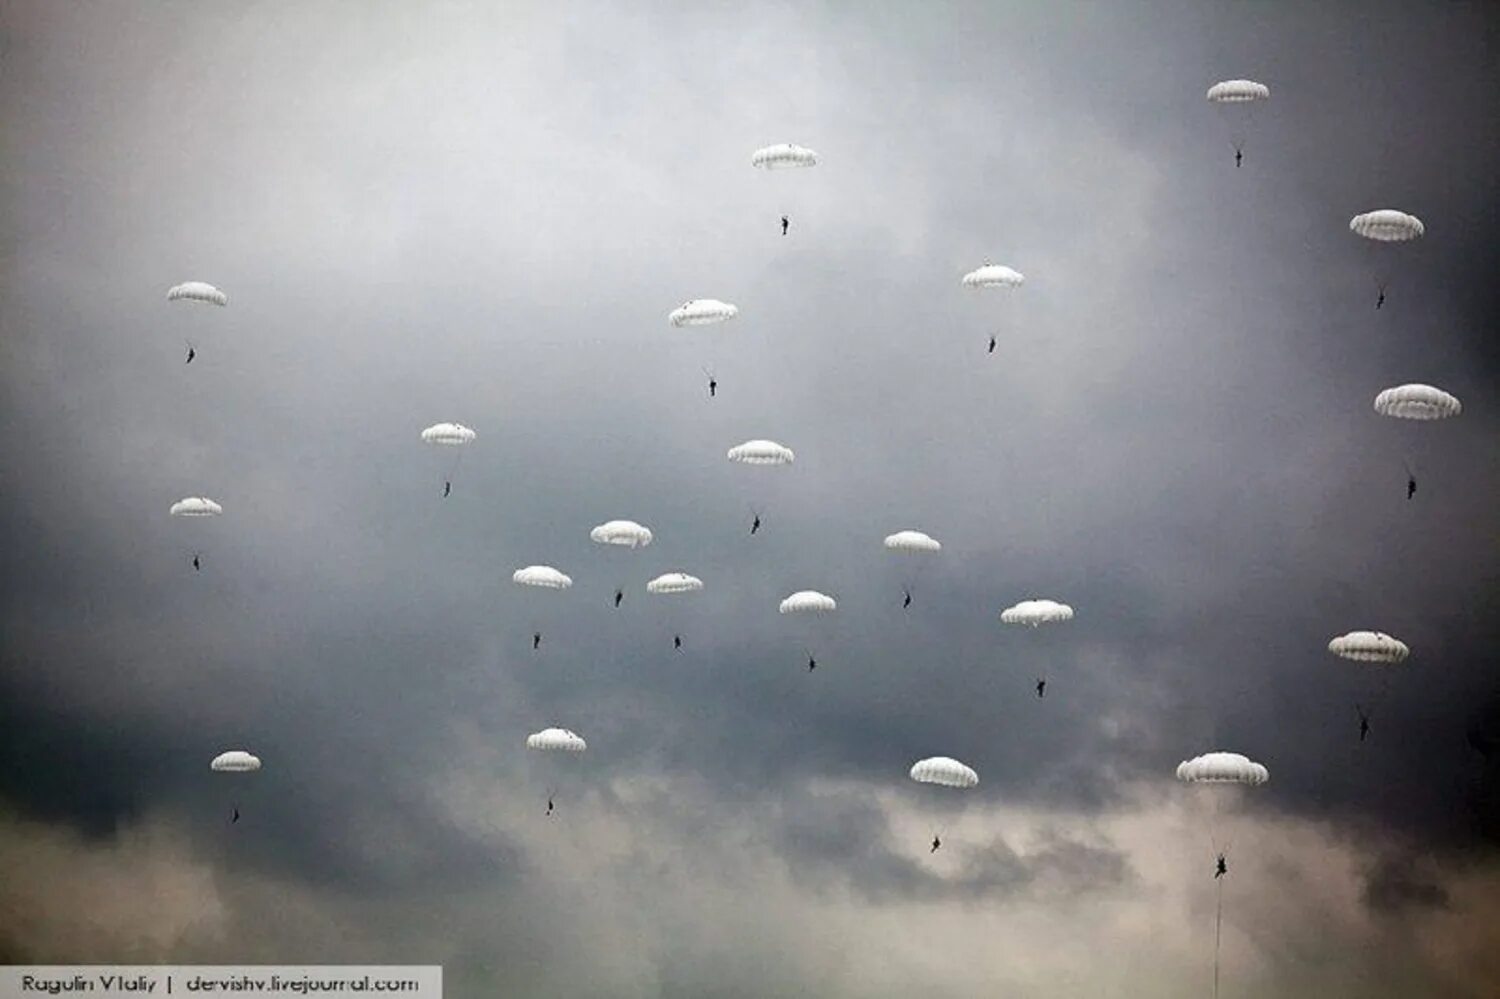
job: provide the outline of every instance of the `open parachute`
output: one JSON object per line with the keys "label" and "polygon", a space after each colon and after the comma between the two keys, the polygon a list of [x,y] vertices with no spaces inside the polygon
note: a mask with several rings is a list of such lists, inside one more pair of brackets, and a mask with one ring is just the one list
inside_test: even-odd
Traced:
{"label": "open parachute", "polygon": [[782,600],[779,606],[779,614],[814,614],[831,613],[837,609],[837,604],[834,598],[816,591],[807,590],[794,593]]}
{"label": "open parachute", "polygon": [[739,310],[735,305],[711,298],[690,300],[672,311],[669,315],[669,322],[673,327],[700,326],[721,323],[737,317]]}
{"label": "open parachute", "polygon": [[461,424],[445,422],[433,425],[423,430],[420,438],[427,443],[442,446],[459,446],[471,443],[475,440],[477,435],[475,431]]}
{"label": "open parachute", "polygon": [[987,264],[965,274],[962,279],[963,286],[976,289],[997,288],[1017,288],[1024,284],[1025,278],[1023,274],[1007,266]]}
{"label": "open parachute", "polygon": [[563,590],[571,587],[573,580],[569,576],[550,566],[540,565],[533,565],[514,571],[512,578],[515,583],[525,586],[558,590]]}
{"label": "open parachute", "polygon": [[885,549],[897,552],[916,553],[935,553],[941,550],[941,543],[923,532],[914,530],[903,530],[886,537],[883,542]]}
{"label": "open parachute", "polygon": [[1409,657],[1410,649],[1404,642],[1382,632],[1364,631],[1354,631],[1332,639],[1328,644],[1328,650],[1339,657],[1360,662],[1394,664],[1402,662]]}
{"label": "open parachute", "polygon": [[552,727],[530,735],[527,739],[527,747],[534,750],[556,752],[581,753],[587,749],[587,743],[583,738],[570,730]]}
{"label": "open parachute", "polygon": [[701,579],[683,572],[670,572],[661,575],[649,581],[647,587],[648,592],[659,595],[676,594],[701,591],[704,585]]}
{"label": "open parachute", "polygon": [[1074,616],[1073,608],[1066,604],[1047,599],[1034,599],[1023,601],[1003,610],[1000,615],[1001,621],[1008,624],[1026,625],[1035,628],[1043,624],[1064,622],[1072,620]]}
{"label": "open parachute", "polygon": [[954,758],[940,756],[923,759],[914,764],[910,770],[910,778],[918,782],[962,789],[975,787],[979,781],[978,772]]}
{"label": "open parachute", "polygon": [[1238,784],[1256,786],[1266,783],[1269,779],[1268,768],[1238,753],[1226,752],[1211,752],[1180,763],[1176,770],[1177,780],[1193,784]]}
{"label": "open parachute", "polygon": [[1270,89],[1262,83],[1244,79],[1235,79],[1218,82],[1209,88],[1206,95],[1208,101],[1218,104],[1243,104],[1270,99]]}
{"label": "open parachute", "polygon": [[632,520],[612,520],[594,527],[590,532],[590,538],[594,543],[625,547],[633,549],[649,546],[654,538],[652,530]]}
{"label": "open parachute", "polygon": [[820,157],[814,150],[791,143],[782,143],[757,149],[751,156],[751,165],[758,169],[773,170],[814,167],[820,162]]}
{"label": "open parachute", "polygon": [[794,462],[795,454],[791,449],[774,441],[762,439],[754,439],[730,449],[726,455],[731,462],[754,465],[786,465]]}
{"label": "open parachute", "polygon": [[1359,236],[1380,242],[1404,242],[1416,239],[1425,234],[1425,225],[1416,216],[1394,209],[1382,209],[1353,216],[1349,224],[1350,230]]}
{"label": "open parachute", "polygon": [[211,284],[199,281],[189,281],[171,287],[168,291],[166,297],[169,302],[176,301],[214,305],[222,307],[227,305],[227,295]]}
{"label": "open parachute", "polygon": [[222,515],[223,509],[220,504],[207,497],[186,497],[172,504],[169,511],[170,515],[176,517],[210,517]]}
{"label": "open parachute", "polygon": [[221,753],[212,759],[210,766],[212,771],[234,773],[253,772],[261,769],[261,759],[245,750],[232,750]]}
{"label": "open parachute", "polygon": [[1460,415],[1462,411],[1462,404],[1454,395],[1433,386],[1413,383],[1385,389],[1378,394],[1374,402],[1374,408],[1377,413],[1389,417],[1427,421],[1443,419]]}

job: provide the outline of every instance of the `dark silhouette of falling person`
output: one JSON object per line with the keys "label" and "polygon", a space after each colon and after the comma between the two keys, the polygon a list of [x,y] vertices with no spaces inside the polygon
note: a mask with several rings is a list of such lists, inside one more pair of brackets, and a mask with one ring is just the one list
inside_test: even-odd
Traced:
{"label": "dark silhouette of falling person", "polygon": [[614,607],[618,608],[621,604],[623,599],[623,589],[617,589],[614,599]]}
{"label": "dark silhouette of falling person", "polygon": [[935,835],[931,845],[930,853],[935,853],[941,846],[941,842],[939,837]]}
{"label": "dark silhouette of falling person", "polygon": [[816,669],[817,665],[815,658],[810,655],[808,662],[808,671],[810,672]]}
{"label": "dark silhouette of falling person", "polygon": [[716,397],[717,380],[712,376],[710,376],[708,384],[711,399]]}
{"label": "dark silhouette of falling person", "polygon": [[231,824],[234,824],[238,822],[240,818],[240,814],[238,808],[234,807],[232,817]]}
{"label": "dark silhouette of falling person", "polygon": [[784,215],[781,218],[782,234],[783,236],[787,235],[789,224],[789,220],[788,216]]}
{"label": "dark silhouette of falling person", "polygon": [[192,559],[192,564],[196,572],[197,571],[201,571],[201,563],[199,555],[195,553]]}
{"label": "dark silhouette of falling person", "polygon": [[547,802],[546,816],[551,816],[554,811],[554,803],[553,798],[549,795]]}
{"label": "dark silhouette of falling person", "polygon": [[1237,149],[1235,155],[1235,162],[1236,168],[1240,168],[1243,158],[1243,154],[1241,150]]}
{"label": "dark silhouette of falling person", "polygon": [[1038,678],[1036,685],[1036,692],[1039,699],[1045,697],[1045,688],[1047,682],[1045,678]]}
{"label": "dark silhouette of falling person", "polygon": [[912,602],[912,596],[909,590],[904,591],[903,609],[906,609],[910,607]]}
{"label": "dark silhouette of falling person", "polygon": [[1377,311],[1381,309],[1385,300],[1385,293],[1384,289],[1379,289],[1376,307]]}
{"label": "dark silhouette of falling person", "polygon": [[541,632],[535,632],[533,636],[533,650],[538,650],[542,639]]}
{"label": "dark silhouette of falling person", "polygon": [[1220,853],[1217,858],[1216,871],[1214,877],[1217,879],[1227,874],[1227,865],[1225,855]]}
{"label": "dark silhouette of falling person", "polygon": [[674,649],[678,651],[682,650],[682,640],[680,635],[674,635]]}
{"label": "dark silhouette of falling person", "polygon": [[445,481],[444,486],[443,497],[446,498],[451,494],[451,490],[452,486],[451,481]]}
{"label": "dark silhouette of falling person", "polygon": [[988,353],[993,354],[997,345],[997,341],[995,336],[991,334],[988,344]]}
{"label": "dark silhouette of falling person", "polygon": [[761,520],[758,514],[755,513],[750,531],[750,535],[755,535],[761,527]]}
{"label": "dark silhouette of falling person", "polygon": [[1360,733],[1359,738],[1361,743],[1365,741],[1370,730],[1369,715],[1361,706],[1356,705],[1356,710],[1360,720]]}
{"label": "dark silhouette of falling person", "polygon": [[192,346],[189,346],[185,364],[191,364],[196,355],[195,350]]}
{"label": "dark silhouette of falling person", "polygon": [[1417,489],[1417,484],[1415,478],[1409,474],[1407,489],[1407,496],[1408,500],[1412,499]]}

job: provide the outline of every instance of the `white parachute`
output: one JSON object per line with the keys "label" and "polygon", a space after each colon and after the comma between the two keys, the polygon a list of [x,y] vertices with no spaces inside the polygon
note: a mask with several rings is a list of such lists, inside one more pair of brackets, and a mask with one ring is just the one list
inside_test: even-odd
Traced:
{"label": "white parachute", "polygon": [[1425,232],[1425,225],[1417,217],[1395,209],[1381,209],[1356,215],[1350,221],[1348,229],[1365,240],[1367,265],[1372,271],[1372,277],[1379,294],[1376,304],[1377,310],[1384,304],[1386,291],[1391,282],[1393,274],[1393,259],[1388,248],[1394,244],[1409,243],[1421,237]]}
{"label": "white parachute", "polygon": [[1462,411],[1462,404],[1454,395],[1433,386],[1414,383],[1385,389],[1378,394],[1374,402],[1375,411],[1384,416],[1414,420],[1429,421],[1458,416]]}
{"label": "white parachute", "polygon": [[590,539],[596,543],[633,549],[649,546],[654,538],[652,530],[632,520],[612,520],[594,527],[590,532]]}
{"label": "white parachute", "polygon": [[428,427],[421,432],[421,438],[425,443],[442,448],[454,449],[448,459],[443,474],[443,496],[446,497],[450,494],[460,466],[466,445],[470,444],[476,439],[477,433],[470,428],[458,423],[444,422]]}
{"label": "white parachute", "polygon": [[1024,284],[1025,278],[1023,274],[1007,266],[986,263],[982,266],[965,274],[962,279],[962,284],[966,287],[978,289],[996,288],[1009,289],[1017,288]]}
{"label": "white parachute", "polygon": [[214,305],[222,307],[227,305],[227,295],[211,284],[199,281],[189,281],[171,287],[168,291],[166,297],[169,302],[174,301]]}
{"label": "white parachute", "polygon": [[666,606],[663,615],[668,628],[673,632],[673,648],[678,651],[683,650],[683,621],[687,614],[682,595],[700,592],[704,587],[702,580],[685,572],[676,571],[663,574],[649,581],[646,587],[649,593],[670,599],[665,601]]}
{"label": "white parachute", "polygon": [[1044,624],[1065,622],[1074,619],[1074,609],[1069,605],[1048,599],[1032,599],[1023,601],[1003,610],[1000,615],[1001,621],[1008,624],[1026,625],[1034,628]]}
{"label": "white parachute", "polygon": [[1176,770],[1177,779],[1189,784],[1234,784],[1257,786],[1269,781],[1269,770],[1263,765],[1255,762],[1241,754],[1219,751],[1201,755],[1179,764]]}
{"label": "white parachute", "polygon": [[542,565],[533,565],[514,571],[512,578],[515,583],[525,586],[557,590],[564,590],[572,586],[573,580],[569,576],[550,566]]}
{"label": "white parachute", "polygon": [[1243,79],[1234,79],[1219,82],[1210,87],[1206,94],[1207,100],[1220,110],[1230,130],[1230,140],[1236,154],[1236,166],[1238,166],[1246,143],[1247,133],[1253,121],[1256,107],[1270,98],[1270,89],[1259,82]]}
{"label": "white parachute", "polygon": [[778,612],[783,615],[794,614],[826,614],[837,610],[837,602],[831,597],[816,591],[806,590],[793,593],[781,601]]}
{"label": "white parachute", "polygon": [[535,750],[553,752],[582,753],[587,749],[586,740],[570,730],[552,727],[527,736],[527,748]]}
{"label": "white parachute", "polygon": [[210,763],[211,770],[217,772],[236,773],[253,772],[261,769],[261,762],[260,758],[246,751],[240,750],[232,750],[218,754]]}
{"label": "white parachute", "polygon": [[[751,156],[752,167],[769,174],[804,171],[817,165],[820,161],[819,155],[811,149],[790,143],[785,143],[757,149]],[[802,187],[805,178],[785,178],[773,179],[768,177],[768,190],[774,190],[781,219],[781,235],[787,235],[791,217],[800,214],[803,207],[802,197],[798,192]]]}
{"label": "white parachute", "polygon": [[1360,236],[1380,242],[1404,242],[1416,239],[1425,234],[1425,225],[1416,216],[1394,209],[1381,209],[1353,216],[1349,224],[1350,230]]}
{"label": "white parachute", "polygon": [[421,439],[427,443],[442,446],[454,447],[468,444],[473,442],[477,436],[475,431],[461,424],[444,422],[433,425],[421,431]]}
{"label": "white parachute", "polygon": [[1339,657],[1359,662],[1389,664],[1401,663],[1409,657],[1410,649],[1405,643],[1383,632],[1365,631],[1354,631],[1332,639],[1328,644],[1328,650]]}
{"label": "white parachute", "polygon": [[815,166],[820,162],[820,157],[814,150],[791,143],[782,143],[757,149],[751,156],[751,163],[756,169],[775,170],[795,168],[807,168]]}
{"label": "white parachute", "polygon": [[661,575],[647,582],[647,591],[653,594],[667,595],[701,591],[704,585],[701,579],[683,572],[670,572]]}
{"label": "white parachute", "polygon": [[672,327],[699,326],[718,324],[737,317],[739,309],[733,304],[710,298],[690,300],[672,311],[668,318]]}
{"label": "white parachute", "polygon": [[[727,453],[728,460],[738,464],[754,466],[789,466],[795,461],[795,453],[789,448],[772,440],[753,439],[731,448]],[[761,524],[761,513],[765,510],[771,490],[768,484],[759,484],[752,493],[750,507],[753,518],[751,534],[755,534]]]}
{"label": "white parachute", "polygon": [[941,550],[942,546],[938,541],[923,532],[914,530],[903,530],[885,537],[883,544],[886,549],[897,552],[920,553],[935,553]]}
{"label": "white parachute", "polygon": [[219,516],[224,512],[220,504],[207,497],[186,497],[172,504],[169,511],[170,516],[195,518]]}
{"label": "white parachute", "polygon": [[942,545],[928,534],[915,530],[903,530],[884,537],[884,548],[898,555],[905,563],[902,584],[905,598],[902,608],[909,608],[912,603],[917,577],[931,556],[941,550]]}
{"label": "white parachute", "polygon": [[731,448],[726,455],[731,462],[753,465],[787,465],[794,462],[795,454],[791,449],[774,441],[762,439],[753,439]]}
{"label": "white parachute", "polygon": [[791,594],[780,602],[779,613],[792,619],[791,630],[805,647],[809,673],[817,667],[817,657],[814,650],[814,637],[819,644],[829,639],[830,622],[826,619],[831,618],[837,608],[837,602],[830,596],[813,590],[803,590]]}
{"label": "white parachute", "polygon": [[976,786],[980,782],[976,771],[956,759],[940,756],[923,759],[914,764],[910,770],[910,778],[920,783],[935,784],[948,787],[964,789]]}
{"label": "white parachute", "polygon": [[1270,99],[1269,87],[1254,81],[1241,79],[1220,81],[1209,88],[1206,95],[1208,101],[1218,104],[1242,104]]}
{"label": "white parachute", "polygon": [[1219,751],[1201,755],[1179,764],[1176,770],[1177,780],[1200,788],[1200,807],[1202,795],[1206,795],[1211,803],[1206,819],[1213,848],[1217,857],[1218,867],[1215,874],[1216,908],[1214,951],[1214,982],[1216,995],[1218,990],[1223,900],[1223,874],[1227,873],[1226,857],[1232,844],[1232,834],[1227,822],[1220,820],[1226,797],[1237,796],[1243,789],[1265,784],[1269,779],[1269,771],[1265,766],[1237,753]]}

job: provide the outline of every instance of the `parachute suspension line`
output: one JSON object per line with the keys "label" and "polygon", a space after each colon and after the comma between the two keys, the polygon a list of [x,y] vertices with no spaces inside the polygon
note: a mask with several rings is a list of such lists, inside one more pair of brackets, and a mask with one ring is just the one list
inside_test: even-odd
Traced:
{"label": "parachute suspension line", "polygon": [[1223,880],[1219,877],[1216,881],[1216,916],[1214,950],[1214,998],[1218,999],[1219,993],[1220,971],[1220,954],[1222,919],[1223,897]]}

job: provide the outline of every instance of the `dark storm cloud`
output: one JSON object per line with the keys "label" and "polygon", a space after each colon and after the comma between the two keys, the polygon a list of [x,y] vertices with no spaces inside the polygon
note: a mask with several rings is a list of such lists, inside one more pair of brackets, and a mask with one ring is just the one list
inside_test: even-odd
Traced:
{"label": "dark storm cloud", "polygon": [[914,860],[913,844],[895,844],[884,811],[874,802],[847,792],[800,793],[786,802],[784,819],[777,832],[777,847],[795,878],[804,883],[845,886],[870,901],[1000,900],[1039,890],[1061,897],[1114,890],[1130,878],[1128,859],[1110,848],[1080,843],[1052,833],[1033,850],[1020,854],[1001,837],[977,846],[950,837],[943,849],[962,858],[955,876],[938,875]]}
{"label": "dark storm cloud", "polygon": [[1380,860],[1367,876],[1364,900],[1373,910],[1386,913],[1397,913],[1414,908],[1447,908],[1450,903],[1450,895],[1444,886],[1430,873],[1423,871],[1417,858],[1389,856]]}
{"label": "dark storm cloud", "polygon": [[[433,775],[463,768],[464,730],[497,752],[488,776],[531,810],[556,775],[522,753],[526,732],[563,723],[591,740],[573,790],[628,816],[611,783],[648,773],[694,780],[683,821],[757,828],[808,884],[847,884],[866,899],[959,899],[1129,883],[1129,858],[1072,840],[976,849],[952,881],[916,864],[876,806],[797,790],[816,778],[889,786],[920,756],[955,754],[985,775],[975,800],[1100,813],[1210,747],[1245,751],[1273,770],[1256,807],[1451,848],[1475,846],[1475,790],[1485,768],[1466,743],[1476,705],[1496,695],[1494,324],[1496,118],[1495,19],[1481,8],[1339,4],[1307,10],[1187,4],[1115,9],[979,5],[590,11],[368,8],[14,7],[5,14],[8,163],[0,187],[7,242],[0,278],[0,442],[6,458],[0,741],[0,796],[22,812],[102,836],[155,810],[187,816],[199,843],[215,844],[227,795],[206,761],[234,744],[263,755],[246,818],[254,845],[221,861],[355,894],[470,882],[514,887],[533,863],[508,832],[458,830],[434,803]],[[1370,256],[1345,229],[1352,213],[1389,205],[1423,216],[1428,237],[1397,252],[1389,303],[1374,312]],[[1274,90],[1238,170],[1203,90],[1235,74],[1264,79]],[[1460,420],[1414,428],[1372,414],[1374,392],[1403,380],[1435,381],[1466,401]],[[1414,657],[1386,683],[1323,651],[1330,636],[1367,626],[1402,636]],[[711,295],[741,306],[717,345],[665,326],[676,303]],[[745,162],[756,145],[788,139],[819,148],[825,162],[804,177],[761,177]],[[1000,626],[999,609],[1029,596],[1068,600],[1078,619],[1037,633]],[[446,458],[416,441],[421,427],[451,418],[479,430],[441,501]],[[1003,302],[964,292],[958,277],[987,258],[1019,267],[1028,285]],[[879,548],[900,528],[929,530],[946,548],[915,576]],[[658,541],[640,552],[600,551],[586,530],[616,516],[647,522]],[[835,594],[840,612],[805,629],[775,613],[782,596],[808,586]],[[731,467],[725,449],[763,435],[797,449],[791,470]],[[167,307],[164,288],[193,277],[225,288],[226,310]],[[1420,903],[1431,886],[1376,866],[1369,904]],[[565,595],[519,591],[509,573],[541,561],[576,577]],[[645,579],[676,568],[704,577],[705,592],[675,603],[644,593]],[[204,525],[169,521],[167,505],[199,491],[223,501],[226,516]],[[1370,741],[1359,744],[1353,706],[1375,699]],[[1403,459],[1417,468],[1419,495],[1405,501]]]}

